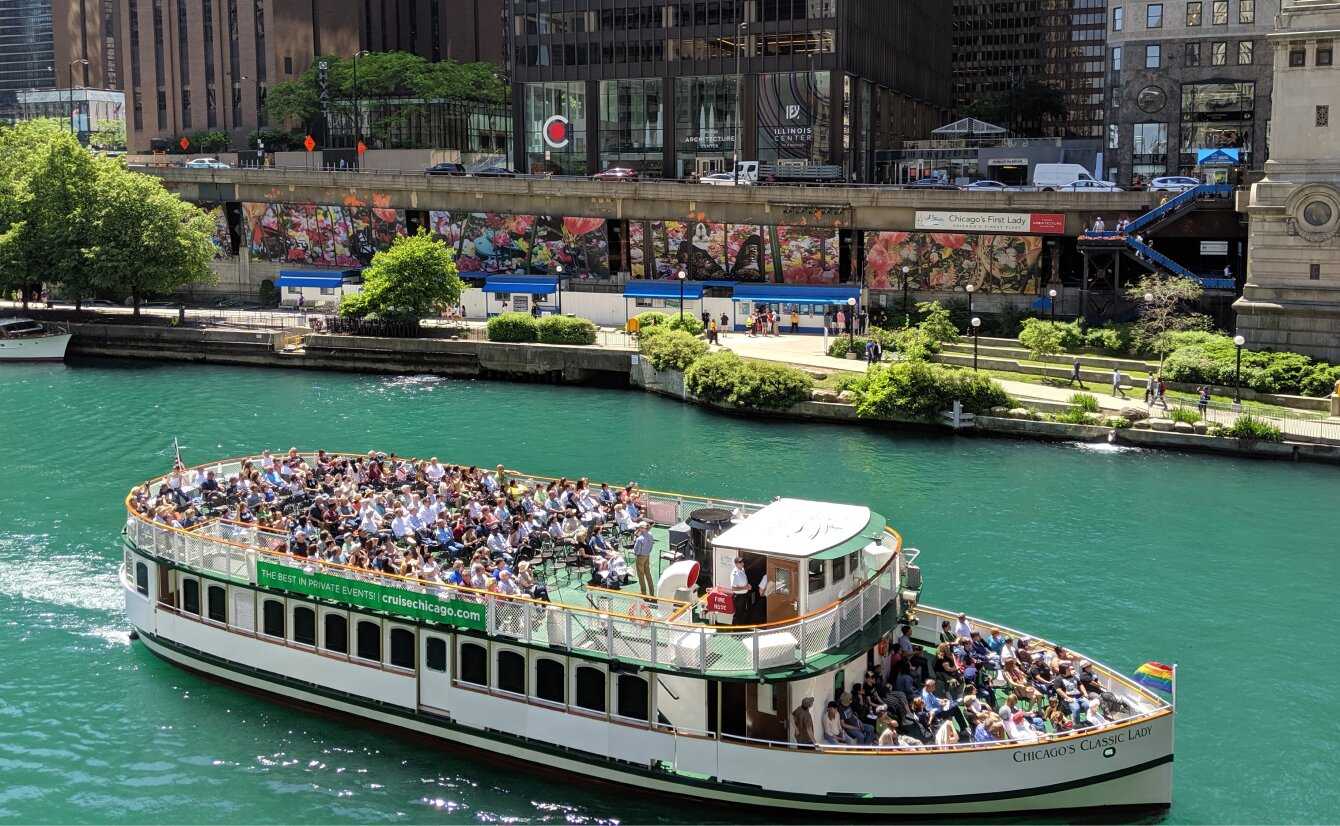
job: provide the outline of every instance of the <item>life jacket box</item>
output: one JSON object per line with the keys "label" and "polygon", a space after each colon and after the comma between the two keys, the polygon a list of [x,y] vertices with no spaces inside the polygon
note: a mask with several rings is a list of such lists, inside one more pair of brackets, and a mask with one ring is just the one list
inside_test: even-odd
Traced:
{"label": "life jacket box", "polygon": [[[760,669],[774,668],[794,664],[797,660],[798,639],[794,634],[788,631],[776,631],[758,635],[756,639],[757,649],[757,662]],[[746,647],[752,649],[755,640],[746,639]],[[751,657],[754,652],[750,650]]]}
{"label": "life jacket box", "polygon": [[569,641],[566,634],[566,624],[563,610],[550,607],[546,611],[546,629],[548,642],[552,645],[569,646]]}

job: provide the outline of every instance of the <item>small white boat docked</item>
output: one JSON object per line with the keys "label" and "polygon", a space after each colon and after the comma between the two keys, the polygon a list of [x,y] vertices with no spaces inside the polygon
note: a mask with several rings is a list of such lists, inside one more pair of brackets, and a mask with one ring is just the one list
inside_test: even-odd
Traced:
{"label": "small white boat docked", "polygon": [[[502,470],[494,474],[377,454],[357,456],[291,451],[179,468],[129,493],[121,577],[132,634],[153,654],[185,668],[293,703],[398,728],[550,771],[689,799],[692,805],[731,805],[838,817],[961,815],[1122,807],[1165,808],[1171,801],[1175,705],[1101,663],[991,622],[920,604],[919,551],[867,507],[788,499],[764,505],[626,488],[622,491]],[[468,524],[490,509],[540,525],[584,514],[575,547],[544,527],[510,545],[478,539]],[[947,680],[948,645],[966,649],[974,669]],[[498,574],[460,581],[447,575],[462,558]],[[650,581],[630,581],[648,541],[651,536]],[[624,529],[601,528],[605,504]],[[625,502],[634,502],[642,528],[633,528]],[[416,512],[438,532],[411,524]],[[462,534],[440,526],[467,524]]]}
{"label": "small white boat docked", "polygon": [[60,361],[64,359],[67,346],[72,336],[68,330],[58,325],[25,318],[0,318],[0,362],[13,361]]}

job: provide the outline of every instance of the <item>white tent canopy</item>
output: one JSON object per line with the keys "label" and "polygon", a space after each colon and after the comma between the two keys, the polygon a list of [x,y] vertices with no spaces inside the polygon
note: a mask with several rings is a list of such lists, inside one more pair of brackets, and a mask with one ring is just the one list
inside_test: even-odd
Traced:
{"label": "white tent canopy", "polygon": [[970,117],[966,117],[933,130],[931,134],[951,136],[987,135],[1006,135],[1006,129],[987,122]]}

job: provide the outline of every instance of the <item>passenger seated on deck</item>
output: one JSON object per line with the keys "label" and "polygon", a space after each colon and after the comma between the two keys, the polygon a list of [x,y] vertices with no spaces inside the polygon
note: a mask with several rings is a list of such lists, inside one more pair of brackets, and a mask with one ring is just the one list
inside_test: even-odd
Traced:
{"label": "passenger seated on deck", "polygon": [[822,734],[825,743],[835,745],[856,745],[856,740],[844,728],[837,702],[829,701],[821,721]]}

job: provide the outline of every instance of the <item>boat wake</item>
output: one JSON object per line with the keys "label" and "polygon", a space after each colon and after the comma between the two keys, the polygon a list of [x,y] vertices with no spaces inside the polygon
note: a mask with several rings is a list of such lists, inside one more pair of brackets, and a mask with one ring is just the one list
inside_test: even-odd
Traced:
{"label": "boat wake", "polygon": [[1104,442],[1067,442],[1066,445],[1082,451],[1106,454],[1114,454],[1132,452],[1145,452],[1145,448],[1128,445],[1121,445]]}
{"label": "boat wake", "polygon": [[50,554],[48,545],[49,537],[41,534],[0,534],[0,597],[24,603],[32,625],[55,628],[102,639],[110,643],[128,643],[129,639],[120,618],[124,603],[119,580],[113,563],[101,564],[90,570],[90,557],[97,559],[95,554]]}

